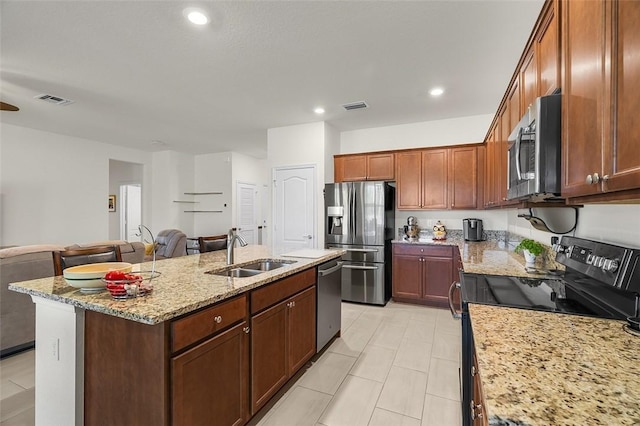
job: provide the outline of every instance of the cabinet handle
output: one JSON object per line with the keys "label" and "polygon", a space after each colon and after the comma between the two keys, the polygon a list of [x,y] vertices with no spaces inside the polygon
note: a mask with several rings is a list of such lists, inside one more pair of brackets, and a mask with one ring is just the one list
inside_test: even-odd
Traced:
{"label": "cabinet handle", "polygon": [[594,173],[593,174],[593,183],[596,184],[600,182],[600,178],[597,172],[596,172]]}
{"label": "cabinet handle", "polygon": [[246,333],[244,334],[248,334],[250,331],[250,327],[247,326],[243,328],[243,331]]}
{"label": "cabinet handle", "polygon": [[214,317],[214,322],[218,324],[220,324],[222,321],[222,317],[218,315]]}
{"label": "cabinet handle", "polygon": [[471,366],[471,376],[475,376],[476,375],[476,371],[475,366]]}
{"label": "cabinet handle", "polygon": [[288,303],[287,302],[287,306],[290,308],[296,307],[295,306],[295,301],[293,301]]}

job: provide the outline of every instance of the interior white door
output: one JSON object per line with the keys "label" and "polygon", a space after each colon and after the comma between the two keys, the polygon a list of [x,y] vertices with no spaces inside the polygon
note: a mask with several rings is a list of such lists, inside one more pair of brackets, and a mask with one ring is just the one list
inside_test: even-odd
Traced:
{"label": "interior white door", "polygon": [[273,240],[273,251],[277,254],[305,248],[316,248],[316,192],[315,177],[316,173],[315,166],[299,166],[301,167],[278,168],[274,169],[274,179]]}
{"label": "interior white door", "polygon": [[141,214],[142,207],[141,192],[141,185],[137,184],[130,184],[126,185],[121,185],[120,189],[121,207],[121,239],[128,241],[135,241],[139,239],[139,233],[138,226],[142,223]]}
{"label": "interior white door", "polygon": [[257,244],[257,193],[256,186],[252,184],[237,182],[236,191],[236,223],[237,233],[242,236],[245,241],[249,244]]}

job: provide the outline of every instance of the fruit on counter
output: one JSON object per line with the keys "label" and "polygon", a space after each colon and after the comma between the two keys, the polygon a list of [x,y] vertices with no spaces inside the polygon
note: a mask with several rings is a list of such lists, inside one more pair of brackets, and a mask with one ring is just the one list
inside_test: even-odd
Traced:
{"label": "fruit on counter", "polygon": [[124,280],[125,278],[126,273],[122,271],[110,271],[105,275],[104,279],[106,280],[113,281]]}

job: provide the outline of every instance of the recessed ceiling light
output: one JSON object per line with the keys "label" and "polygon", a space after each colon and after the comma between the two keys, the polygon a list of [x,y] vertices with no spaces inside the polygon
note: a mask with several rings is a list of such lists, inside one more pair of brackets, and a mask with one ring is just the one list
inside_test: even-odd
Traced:
{"label": "recessed ceiling light", "polygon": [[430,95],[436,97],[441,95],[444,93],[444,89],[438,87],[433,89],[429,91]]}
{"label": "recessed ceiling light", "polygon": [[187,19],[194,24],[199,25],[204,25],[208,23],[209,19],[207,15],[202,10],[194,8],[187,8],[182,12]]}
{"label": "recessed ceiling light", "polygon": [[325,113],[325,109],[321,107],[318,107],[314,109],[314,112],[317,114],[323,114]]}

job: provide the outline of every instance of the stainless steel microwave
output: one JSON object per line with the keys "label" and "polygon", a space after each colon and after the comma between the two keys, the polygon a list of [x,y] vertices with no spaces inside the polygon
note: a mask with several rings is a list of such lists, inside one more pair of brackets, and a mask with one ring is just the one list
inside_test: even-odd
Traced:
{"label": "stainless steel microwave", "polygon": [[507,199],[519,199],[535,201],[558,198],[560,194],[561,174],[561,94],[556,94],[536,98],[526,113],[512,131],[508,139],[507,192]]}

